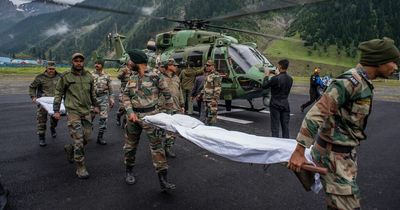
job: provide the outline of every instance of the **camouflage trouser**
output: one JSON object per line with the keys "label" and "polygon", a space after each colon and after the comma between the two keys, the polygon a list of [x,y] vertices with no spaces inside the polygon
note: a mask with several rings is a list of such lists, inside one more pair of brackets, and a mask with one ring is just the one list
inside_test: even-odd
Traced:
{"label": "camouflage trouser", "polygon": [[71,113],[68,113],[68,126],[71,137],[73,141],[74,154],[74,158],[75,162],[83,162],[85,158],[84,157],[84,147],[90,139],[92,128],[91,118],[90,114],[84,115],[79,115]]}
{"label": "camouflage trouser", "polygon": [[142,130],[144,130],[149,140],[151,153],[154,166],[157,172],[168,168],[164,149],[163,148],[161,139],[157,131],[157,129],[147,124],[140,120],[139,122],[135,123],[128,121],[126,125],[125,139],[125,143],[123,148],[125,157],[124,160],[126,166],[133,167],[135,164],[135,157],[137,148],[139,143],[140,137]]}
{"label": "camouflage trouser", "polygon": [[[162,139],[165,139],[164,144],[164,148],[171,148],[174,144],[176,137],[177,136],[176,133],[159,128],[156,129],[159,129],[161,132]],[[177,111],[172,111],[171,115],[178,113]]]}
{"label": "camouflage trouser", "polygon": [[321,175],[321,181],[323,185],[326,195],[326,200],[328,209],[355,209],[360,208],[360,195],[359,188],[356,182],[357,172],[356,150],[355,149],[350,153],[338,153],[324,149],[317,144],[315,144],[311,152],[314,161],[318,166],[323,167],[328,169],[328,175]]}
{"label": "camouflage trouser", "polygon": [[120,114],[118,115],[122,116],[124,115],[126,111],[122,100],[122,93],[120,93],[119,98],[119,108],[117,114]]}
{"label": "camouflage trouser", "polygon": [[165,142],[164,147],[167,148],[171,148],[174,144],[176,138],[176,134],[173,132],[169,131],[165,131]]}
{"label": "camouflage trouser", "polygon": [[214,103],[211,101],[203,101],[202,103],[200,115],[200,120],[206,124],[212,126],[216,124],[217,120],[218,102],[214,101]]}
{"label": "camouflage trouser", "polygon": [[[45,109],[40,106],[38,106],[37,111],[37,133],[38,135],[42,135],[46,133],[46,126],[48,117],[48,113]],[[50,124],[51,128],[56,128],[58,121],[59,120],[57,120],[51,116],[50,119]]]}
{"label": "camouflage trouser", "polygon": [[183,99],[185,103],[185,110],[188,114],[192,115],[193,113],[193,102],[191,96],[191,90],[183,90]]}
{"label": "camouflage trouser", "polygon": [[[107,126],[108,113],[109,105],[109,96],[107,95],[103,95],[105,96],[97,97],[97,101],[99,105],[99,111],[100,109],[99,117],[100,115],[99,124],[99,131],[105,132],[104,131],[106,130]],[[92,121],[94,120],[96,113],[94,113],[93,106],[91,110]]]}

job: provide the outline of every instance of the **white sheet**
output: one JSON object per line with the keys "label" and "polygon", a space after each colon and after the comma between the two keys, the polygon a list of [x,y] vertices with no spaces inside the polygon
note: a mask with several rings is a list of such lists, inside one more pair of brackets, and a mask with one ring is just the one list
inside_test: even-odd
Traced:
{"label": "white sheet", "polygon": [[[50,116],[53,115],[54,115],[53,106],[54,97],[41,97],[36,100],[36,101],[47,111]],[[62,101],[60,109],[60,114],[65,114],[66,112],[65,106],[64,105],[64,101]]]}
{"label": "white sheet", "polygon": [[[219,127],[211,126],[206,126],[198,120],[189,116],[180,114],[170,115],[163,113],[158,113],[160,114],[145,117],[144,120],[149,123],[161,128],[174,132],[178,132],[181,136],[204,149],[216,154],[234,161],[247,163],[266,164],[270,164],[288,162],[292,153],[298,143],[293,139],[285,139],[279,138],[258,136],[236,131],[230,131]],[[319,174],[316,174],[316,183],[313,185],[312,190],[317,193],[322,187],[319,178]],[[310,149],[306,149],[305,155],[308,161],[312,163],[312,158],[310,154]]]}

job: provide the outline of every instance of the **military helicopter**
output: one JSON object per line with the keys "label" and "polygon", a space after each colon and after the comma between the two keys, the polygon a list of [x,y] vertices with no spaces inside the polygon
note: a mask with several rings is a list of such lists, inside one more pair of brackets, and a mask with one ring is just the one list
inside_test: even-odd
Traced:
{"label": "military helicopter", "polygon": [[[212,22],[218,22],[230,20],[256,14],[314,3],[322,2],[322,0],[310,0],[308,1],[280,1],[280,4],[271,5],[269,8],[264,8],[248,12],[242,12],[216,17],[205,19],[179,20],[143,14],[140,10],[130,11],[124,11],[105,8],[83,4],[71,4],[58,1],[50,3],[106,12],[129,15],[142,16],[148,18],[164,21],[175,22],[181,25],[170,31],[158,34],[153,44],[148,45],[147,52],[154,66],[156,59],[166,60],[172,57],[179,63],[192,63],[194,67],[200,68],[206,63],[207,59],[211,59],[215,62],[215,67],[222,77],[222,86],[221,99],[225,100],[226,109],[230,111],[232,106],[230,102],[234,99],[245,99],[249,102],[250,106],[249,110],[261,110],[266,107],[256,109],[253,104],[253,99],[262,97],[262,90],[261,85],[265,76],[265,71],[276,71],[275,67],[263,54],[258,51],[256,43],[239,43],[237,39],[219,32],[207,31],[206,28],[214,28],[245,33],[275,39],[286,39],[294,41],[301,41],[294,39],[239,29],[209,24]],[[110,61],[116,61],[124,65],[130,57],[126,52],[123,41],[126,37],[116,31],[107,35],[115,50],[116,58],[112,59],[104,59]]]}

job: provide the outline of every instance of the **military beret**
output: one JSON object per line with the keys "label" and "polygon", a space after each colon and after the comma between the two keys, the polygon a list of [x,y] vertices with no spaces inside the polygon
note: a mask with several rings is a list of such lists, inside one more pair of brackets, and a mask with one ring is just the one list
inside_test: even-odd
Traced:
{"label": "military beret", "polygon": [[105,62],[102,58],[98,58],[95,60],[95,64],[101,64],[103,67]]}
{"label": "military beret", "polygon": [[56,67],[56,63],[53,61],[47,61],[46,66],[48,68],[55,68]]}
{"label": "military beret", "polygon": [[361,52],[360,62],[362,65],[371,66],[377,66],[391,62],[398,62],[400,57],[400,54],[398,48],[394,45],[394,41],[389,38],[385,37],[382,39],[373,39],[368,41],[362,42],[359,44],[358,48]]}
{"label": "military beret", "polygon": [[146,54],[141,50],[137,49],[135,49],[127,52],[129,56],[131,61],[136,64],[142,64],[146,63],[147,65],[148,59],[148,58]]}
{"label": "military beret", "polygon": [[72,56],[72,60],[74,60],[74,59],[79,57],[83,59],[84,61],[85,57],[84,58],[83,54],[79,53],[74,53]]}

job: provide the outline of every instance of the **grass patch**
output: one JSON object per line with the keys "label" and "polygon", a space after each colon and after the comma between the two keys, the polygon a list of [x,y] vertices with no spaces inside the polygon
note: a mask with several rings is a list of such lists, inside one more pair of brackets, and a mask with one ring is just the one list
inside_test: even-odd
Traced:
{"label": "grass patch", "polygon": [[337,46],[329,46],[325,53],[322,46],[317,47],[317,50],[313,50],[313,47],[306,47],[300,42],[296,42],[285,40],[276,40],[263,52],[268,56],[285,58],[306,61],[329,65],[338,66],[349,68],[355,66],[358,62],[358,57],[355,58],[347,57],[345,52],[341,50],[341,55],[337,54]]}
{"label": "grass patch", "polygon": [[[44,72],[46,68],[42,67],[0,67],[0,75],[18,75],[33,76]],[[116,77],[118,75],[117,68],[107,68],[106,70],[112,77]],[[62,73],[66,71],[70,70],[70,67],[58,67],[57,70],[57,72]],[[95,69],[87,68],[86,69],[86,70],[91,71],[92,71]]]}

